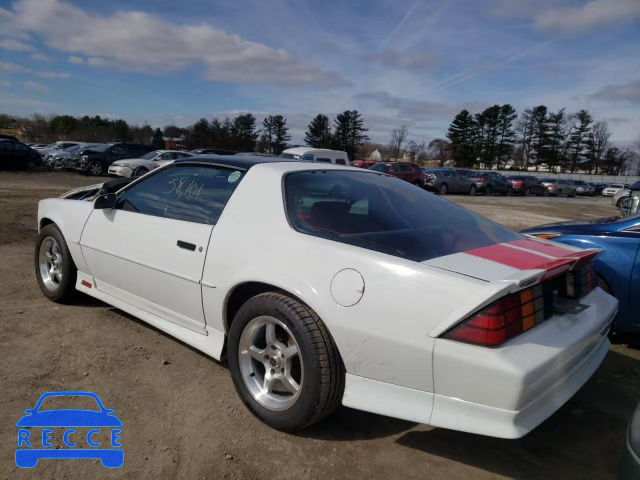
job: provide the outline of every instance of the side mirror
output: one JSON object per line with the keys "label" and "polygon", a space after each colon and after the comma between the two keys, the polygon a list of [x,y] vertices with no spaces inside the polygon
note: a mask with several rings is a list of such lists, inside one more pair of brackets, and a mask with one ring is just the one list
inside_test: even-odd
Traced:
{"label": "side mirror", "polygon": [[115,207],[117,199],[116,193],[106,193],[108,194],[103,194],[97,197],[94,202],[94,209],[111,209]]}

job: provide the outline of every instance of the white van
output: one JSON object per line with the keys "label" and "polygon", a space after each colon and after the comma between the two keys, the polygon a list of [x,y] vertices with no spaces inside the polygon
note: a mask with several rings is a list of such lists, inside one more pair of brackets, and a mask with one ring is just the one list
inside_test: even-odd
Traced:
{"label": "white van", "polygon": [[329,163],[339,165],[350,165],[350,163],[346,153],[347,152],[327,149],[316,149],[308,147],[294,147],[296,148],[285,149],[279,156],[279,158],[294,159],[305,161],[320,163]]}

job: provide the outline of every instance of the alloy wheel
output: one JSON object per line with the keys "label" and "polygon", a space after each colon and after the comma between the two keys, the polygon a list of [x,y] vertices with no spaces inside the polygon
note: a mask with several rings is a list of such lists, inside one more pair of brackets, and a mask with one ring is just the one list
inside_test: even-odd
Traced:
{"label": "alloy wheel", "polygon": [[59,288],[63,278],[62,265],[62,254],[57,241],[52,237],[46,237],[40,245],[38,260],[40,275],[43,283],[48,290],[54,292]]}
{"label": "alloy wheel", "polygon": [[243,380],[253,398],[264,407],[273,411],[281,411],[286,410],[294,405],[298,399],[303,387],[303,369],[302,360],[298,343],[289,329],[282,321],[270,316],[259,316],[249,321],[242,332],[238,347],[238,361]]}

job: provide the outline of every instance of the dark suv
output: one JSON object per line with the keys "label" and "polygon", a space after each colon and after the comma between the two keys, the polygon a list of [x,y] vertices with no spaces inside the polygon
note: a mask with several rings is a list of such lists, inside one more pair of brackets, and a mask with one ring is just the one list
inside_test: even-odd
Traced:
{"label": "dark suv", "polygon": [[494,193],[501,193],[507,195],[511,195],[513,192],[513,187],[506,177],[496,172],[473,172],[470,176],[476,186],[478,192],[483,192],[487,195],[491,195]]}
{"label": "dark suv", "polygon": [[418,165],[407,163],[395,162],[397,163],[377,163],[368,169],[392,175],[415,185],[424,188],[427,180],[425,175]]}
{"label": "dark suv", "polygon": [[135,143],[126,143],[110,143],[89,149],[84,150],[83,154],[76,160],[74,167],[76,171],[90,175],[101,175],[106,173],[110,164],[117,160],[128,158],[138,158],[147,153],[155,149],[153,146]]}
{"label": "dark suv", "polygon": [[41,159],[40,155],[37,151],[18,141],[7,138],[0,138],[0,169],[23,169],[32,170],[41,165]]}
{"label": "dark suv", "polygon": [[532,195],[549,196],[549,191],[546,186],[542,184],[538,178],[534,176],[524,175],[515,175],[507,178],[510,183],[512,184],[514,193],[521,194],[527,196]]}

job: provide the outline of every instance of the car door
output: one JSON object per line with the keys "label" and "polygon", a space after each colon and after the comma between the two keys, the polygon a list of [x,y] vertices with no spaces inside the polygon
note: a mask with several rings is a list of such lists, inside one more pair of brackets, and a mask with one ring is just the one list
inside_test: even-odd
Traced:
{"label": "car door", "polygon": [[202,308],[201,280],[205,257],[211,233],[229,197],[241,179],[243,171],[222,167],[197,164],[180,164],[159,170],[119,193],[115,209],[93,210],[84,228],[80,242],[83,254],[94,280],[96,289],[159,317],[200,333],[204,333],[205,320]]}
{"label": "car door", "polygon": [[7,140],[3,141],[0,141],[0,168],[10,168],[14,167],[17,163],[16,157],[17,153],[15,150],[15,142]]}

